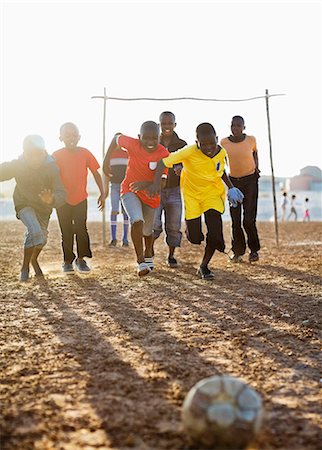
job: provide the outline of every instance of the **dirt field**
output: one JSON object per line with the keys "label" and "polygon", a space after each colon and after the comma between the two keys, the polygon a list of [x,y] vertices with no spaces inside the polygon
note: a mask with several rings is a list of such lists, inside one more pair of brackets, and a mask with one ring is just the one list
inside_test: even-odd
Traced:
{"label": "dirt field", "polygon": [[[101,225],[96,223],[89,224],[93,247],[92,274],[85,276],[61,274],[60,240],[57,223],[51,223],[49,242],[40,259],[47,277],[41,282],[34,279],[23,285],[17,282],[21,257],[23,226],[17,222],[0,222],[1,254],[1,448],[6,450],[149,449],[191,449],[181,430],[180,408],[187,391],[200,379],[215,374],[226,373],[241,377],[263,395],[266,415],[264,430],[251,449],[295,449],[316,450],[322,446],[322,423],[321,296],[321,255],[322,245],[321,224],[286,223],[280,225],[280,249],[276,249],[273,223],[259,223],[262,242],[261,261],[252,265],[247,262],[238,265],[228,264],[226,255],[216,254],[212,264],[216,279],[210,283],[197,279],[195,273],[203,249],[185,242],[177,254],[182,264],[178,270],[170,269],[165,266],[166,249],[162,241],[158,241],[155,274],[140,280],[135,273],[133,248],[103,249],[101,242]],[[225,224],[226,243],[229,249],[229,224]]]}

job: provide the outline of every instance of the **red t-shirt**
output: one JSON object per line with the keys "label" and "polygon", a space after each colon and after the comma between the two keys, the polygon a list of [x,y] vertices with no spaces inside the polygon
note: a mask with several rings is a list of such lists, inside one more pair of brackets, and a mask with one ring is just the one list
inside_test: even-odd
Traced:
{"label": "red t-shirt", "polygon": [[87,179],[88,169],[90,169],[92,173],[96,172],[100,166],[93,154],[88,150],[81,147],[77,147],[77,150],[73,151],[68,150],[65,148],[55,151],[52,156],[53,156],[60,170],[61,179],[67,194],[66,202],[71,205],[77,205],[88,197],[88,194],[86,189],[87,185]]}
{"label": "red t-shirt", "polygon": [[[158,161],[169,155],[168,150],[159,143],[156,149],[150,154],[141,144],[140,140],[122,135],[118,137],[118,145],[127,150],[129,156],[129,160],[125,178],[122,183],[121,188],[121,194],[123,195],[131,191],[129,186],[132,182],[143,181],[148,181],[153,182]],[[160,203],[160,196],[158,195],[152,198],[147,195],[145,191],[140,191],[136,193],[142,202],[153,208],[157,208]]]}

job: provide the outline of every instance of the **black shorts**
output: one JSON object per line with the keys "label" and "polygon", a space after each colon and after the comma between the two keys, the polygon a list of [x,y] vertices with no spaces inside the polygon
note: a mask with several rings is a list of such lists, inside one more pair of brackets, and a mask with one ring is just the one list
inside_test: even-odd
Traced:
{"label": "black shorts", "polygon": [[[207,227],[206,244],[210,247],[223,253],[225,249],[225,244],[223,234],[222,220],[221,213],[213,209],[209,209],[204,213],[206,226]],[[190,220],[186,220],[186,232],[187,238],[191,243],[195,244],[200,245],[204,239],[204,235],[202,232],[202,228],[201,215],[200,217]]]}

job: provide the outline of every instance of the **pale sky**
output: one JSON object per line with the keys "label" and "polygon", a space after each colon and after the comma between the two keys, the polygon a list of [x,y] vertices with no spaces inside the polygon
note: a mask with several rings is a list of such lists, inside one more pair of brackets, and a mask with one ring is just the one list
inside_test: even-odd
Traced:
{"label": "pale sky", "polygon": [[[79,145],[89,148],[102,163],[102,101],[90,99],[94,95],[102,95],[105,86],[108,95],[122,97],[176,97],[185,96],[236,99],[264,95],[267,88],[271,94],[284,93],[283,97],[270,99],[270,108],[275,175],[293,176],[305,165],[321,165],[321,2],[154,2],[45,2],[18,2],[1,0],[1,130],[0,162],[13,159],[21,153],[21,142],[27,134],[43,135],[50,153],[61,146],[58,138],[60,125],[67,121],[75,122],[79,127],[82,138]],[[135,137],[143,120],[157,120],[161,111],[170,110],[176,114],[178,135],[190,143],[194,143],[196,126],[203,121],[212,122],[220,138],[229,135],[231,116],[243,115],[246,123],[246,133],[256,135],[262,173],[270,174],[269,155],[265,99],[242,103],[161,102],[118,102],[110,100],[107,105],[107,146],[116,131]]]}

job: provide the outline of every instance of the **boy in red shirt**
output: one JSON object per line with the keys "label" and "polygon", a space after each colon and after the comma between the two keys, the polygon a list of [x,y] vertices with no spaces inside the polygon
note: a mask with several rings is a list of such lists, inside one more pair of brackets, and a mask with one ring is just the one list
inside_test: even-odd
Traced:
{"label": "boy in red shirt", "polygon": [[[74,273],[73,262],[76,258],[75,264],[77,270],[81,273],[86,273],[91,271],[83,257],[91,258],[92,256],[89,237],[86,225],[87,217],[87,199],[88,195],[86,189],[88,168],[92,173],[100,191],[100,195],[97,202],[100,211],[104,208],[105,197],[101,175],[98,173],[99,165],[96,159],[90,151],[77,145],[80,139],[79,131],[76,125],[72,123],[64,123],[60,129],[60,140],[65,143],[65,147],[54,152],[53,156],[60,170],[61,179],[67,193],[67,199],[65,205],[57,209],[57,213],[62,236],[62,245],[64,257],[63,270],[66,273]],[[77,258],[73,251],[74,237],[74,233],[76,235],[77,251]]]}
{"label": "boy in red shirt", "polygon": [[[121,186],[121,197],[122,203],[129,216],[131,225],[131,235],[137,257],[138,267],[138,275],[141,276],[147,275],[153,268],[152,250],[153,238],[153,227],[155,212],[160,203],[160,195],[156,193],[160,190],[160,186],[155,184],[154,180],[158,161],[170,154],[163,146],[159,144],[160,132],[159,127],[154,121],[147,121],[142,124],[140,131],[139,140],[119,134],[115,135],[109,147],[104,160],[103,167],[104,172],[108,177],[110,173],[110,156],[117,146],[119,146],[127,150],[129,158],[127,172]],[[143,239],[145,243],[145,251],[143,248]]]}

